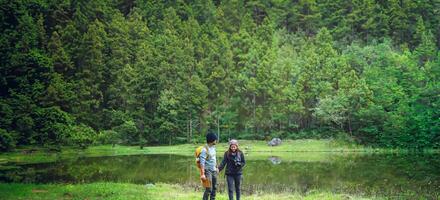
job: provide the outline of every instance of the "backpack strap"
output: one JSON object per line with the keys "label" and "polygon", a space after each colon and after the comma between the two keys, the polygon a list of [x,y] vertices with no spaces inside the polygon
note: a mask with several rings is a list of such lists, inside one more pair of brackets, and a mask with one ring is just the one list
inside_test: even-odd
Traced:
{"label": "backpack strap", "polygon": [[210,156],[209,151],[208,145],[205,145],[206,154],[207,154],[206,160],[208,160]]}

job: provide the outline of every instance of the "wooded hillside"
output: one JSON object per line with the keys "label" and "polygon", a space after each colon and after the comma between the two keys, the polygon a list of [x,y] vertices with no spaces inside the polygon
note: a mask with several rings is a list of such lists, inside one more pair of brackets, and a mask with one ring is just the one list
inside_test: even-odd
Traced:
{"label": "wooded hillside", "polygon": [[265,1],[243,0],[206,1],[173,0],[169,1],[151,0],[0,0],[0,148],[6,151],[18,145],[79,145],[84,147],[93,143],[156,144],[172,144],[204,140],[204,135],[209,128],[218,133],[223,141],[229,138],[262,139],[269,137],[296,138],[337,138],[375,146],[413,148],[440,148],[440,0],[417,1],[411,0],[269,0]]}

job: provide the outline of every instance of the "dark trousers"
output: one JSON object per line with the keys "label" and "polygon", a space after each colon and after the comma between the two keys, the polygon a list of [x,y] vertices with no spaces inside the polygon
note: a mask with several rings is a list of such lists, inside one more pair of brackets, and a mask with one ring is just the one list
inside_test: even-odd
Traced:
{"label": "dark trousers", "polygon": [[217,172],[214,171],[214,172],[207,170],[205,170],[205,175],[207,179],[211,182],[211,187],[209,188],[205,188],[205,190],[203,196],[203,200],[208,200],[208,196],[209,198],[209,200],[215,200],[217,185]]}
{"label": "dark trousers", "polygon": [[233,191],[235,187],[236,196],[236,200],[240,200],[240,188],[242,177],[242,175],[226,175],[227,180],[228,190],[229,200],[233,200]]}

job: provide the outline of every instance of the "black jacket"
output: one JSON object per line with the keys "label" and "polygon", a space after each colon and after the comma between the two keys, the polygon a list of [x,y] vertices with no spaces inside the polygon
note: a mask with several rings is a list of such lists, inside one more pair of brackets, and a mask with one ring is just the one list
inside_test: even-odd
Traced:
{"label": "black jacket", "polygon": [[240,175],[242,174],[242,170],[245,165],[245,158],[243,152],[239,151],[236,152],[235,155],[231,153],[229,156],[227,150],[224,154],[224,157],[222,161],[219,166],[219,170],[221,171],[226,165],[226,170],[225,174],[228,175]]}

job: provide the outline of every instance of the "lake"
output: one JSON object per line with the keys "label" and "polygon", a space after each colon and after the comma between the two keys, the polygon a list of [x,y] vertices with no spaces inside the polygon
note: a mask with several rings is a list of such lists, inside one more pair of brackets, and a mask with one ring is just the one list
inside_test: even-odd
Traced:
{"label": "lake", "polygon": [[[376,154],[354,153],[289,153],[280,157],[274,155],[251,157],[247,161],[244,171],[243,193],[264,192],[290,192],[309,193],[317,190],[355,194],[365,196],[410,197],[423,197],[429,199],[438,199],[440,195],[440,156],[436,154]],[[200,187],[198,180],[199,175],[192,156],[166,155],[137,155],[129,156],[88,157],[67,159],[49,163],[11,165],[11,168],[0,170],[0,182],[38,183],[83,183],[108,181],[113,182],[128,182],[140,184],[153,184],[158,182],[180,184],[189,187]],[[225,178],[221,172],[219,190],[225,190]],[[317,157],[320,159],[304,159]]]}

